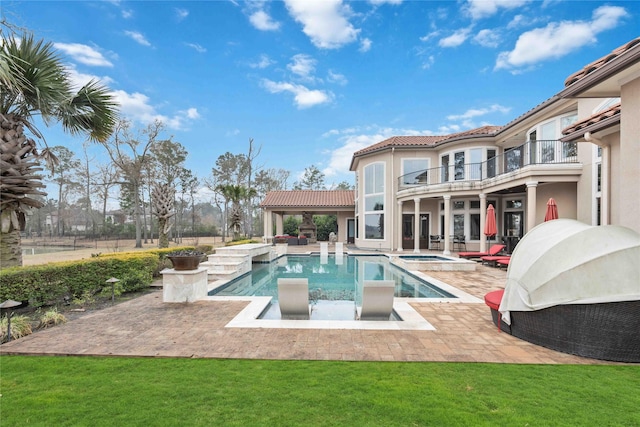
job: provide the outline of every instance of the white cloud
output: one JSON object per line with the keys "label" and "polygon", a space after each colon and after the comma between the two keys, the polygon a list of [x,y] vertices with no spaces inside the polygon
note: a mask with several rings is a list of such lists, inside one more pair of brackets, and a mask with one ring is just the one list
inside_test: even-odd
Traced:
{"label": "white cloud", "polygon": [[465,120],[486,115],[497,112],[505,114],[509,112],[511,108],[502,106],[498,104],[494,104],[485,108],[470,109],[462,114],[458,115],[450,115],[446,118],[453,121],[460,120]]}
{"label": "white cloud", "polygon": [[200,53],[204,53],[207,52],[207,49],[200,45],[196,43],[185,43],[185,45],[192,48],[198,52]]}
{"label": "white cloud", "polygon": [[498,46],[500,42],[501,38],[500,33],[495,30],[484,29],[479,31],[474,38],[475,42],[484,47],[494,48]]}
{"label": "white cloud", "polygon": [[449,47],[455,47],[459,46],[464,43],[469,36],[470,32],[471,32],[471,28],[464,28],[456,31],[451,35],[447,37],[440,39],[439,43],[438,43],[440,47],[448,48]]}
{"label": "white cloud", "polygon": [[138,32],[134,31],[124,31],[125,35],[126,35],[131,38],[138,43],[145,46],[151,46],[151,44],[145,37],[145,36]]}
{"label": "white cloud", "polygon": [[263,31],[274,31],[280,29],[280,23],[275,21],[263,10],[258,10],[253,13],[249,16],[249,20],[252,25],[257,29]]}
{"label": "white cloud", "polygon": [[328,177],[350,173],[349,168],[353,155],[355,152],[396,135],[427,135],[433,133],[429,131],[423,131],[411,129],[383,128],[373,125],[373,126],[350,128],[340,130],[334,129],[327,132],[322,136],[328,138],[333,137],[339,141],[341,145],[337,148],[329,151],[329,161],[327,167],[321,171]]}
{"label": "white cloud", "polygon": [[440,126],[438,130],[438,134],[442,135],[446,135],[460,132],[463,128],[459,125],[454,124],[447,126]]}
{"label": "white cloud", "polygon": [[99,81],[103,84],[108,85],[113,83],[113,79],[107,76],[100,76],[89,74],[82,73],[78,72],[74,64],[69,64],[64,67],[74,89],[78,90],[92,80]]}
{"label": "white cloud", "polygon": [[533,67],[543,61],[562,57],[573,51],[596,41],[596,35],[603,31],[615,28],[623,18],[628,15],[624,8],[612,6],[601,6],[593,12],[591,21],[564,21],[557,23],[550,23],[545,27],[532,30],[521,34],[517,41],[514,50],[501,52],[498,56],[494,70],[508,69],[518,73],[518,69]]}
{"label": "white cloud", "polygon": [[441,33],[441,31],[439,30],[435,30],[422,37],[420,37],[420,41],[426,42],[433,38],[434,38],[438,37]]}
{"label": "white cloud", "polygon": [[339,48],[356,40],[360,31],[359,29],[355,29],[348,19],[352,12],[349,6],[342,3],[342,0],[325,0],[319,1],[297,0],[284,0],[290,15],[303,26],[303,31],[311,40],[316,47],[324,49],[334,49]]}
{"label": "white cloud", "polygon": [[330,82],[345,86],[348,82],[347,78],[342,74],[333,72],[334,71],[330,70],[328,72],[328,76],[327,80]]}
{"label": "white cloud", "polygon": [[239,133],[240,135],[240,130],[236,128],[236,129],[231,130],[226,132],[225,135],[225,136],[229,137],[238,135]]}
{"label": "white cloud", "polygon": [[161,115],[156,110],[154,106],[150,104],[150,99],[145,95],[138,92],[131,94],[121,90],[117,90],[112,93],[116,100],[120,105],[120,113],[124,116],[146,125],[158,120],[165,124],[168,128],[178,130],[184,129],[186,125],[189,121],[200,117],[197,109],[191,108],[178,112],[172,116]]}
{"label": "white cloud", "polygon": [[248,65],[252,68],[264,69],[275,63],[275,62],[270,59],[268,55],[264,54],[262,54],[257,62],[251,63]]}
{"label": "white cloud", "polygon": [[297,54],[292,57],[292,62],[287,65],[287,69],[299,77],[306,80],[314,80],[313,74],[315,70],[315,64],[318,62],[310,56],[305,54]]}
{"label": "white cloud", "polygon": [[528,20],[524,15],[519,14],[519,15],[514,16],[512,20],[507,24],[507,29],[513,29],[521,27],[527,24]]}
{"label": "white cloud", "polygon": [[301,109],[307,108],[331,102],[334,96],[329,92],[318,90],[312,90],[302,85],[285,82],[275,82],[267,79],[263,79],[262,84],[265,89],[272,93],[288,92],[294,94],[294,101],[298,108]]}
{"label": "white cloud", "polygon": [[463,9],[475,20],[491,16],[497,13],[500,8],[507,9],[514,9],[520,7],[533,0],[468,0],[466,5]]}
{"label": "white cloud", "polygon": [[59,50],[72,57],[75,61],[92,66],[102,66],[113,67],[113,64],[103,56],[100,52],[93,48],[84,44],[74,43],[66,44],[68,43],[54,43],[54,47]]}
{"label": "white cloud", "polygon": [[360,42],[360,46],[359,51],[362,52],[367,52],[371,49],[372,43],[372,41],[368,38],[362,38]]}
{"label": "white cloud", "polygon": [[198,112],[196,108],[190,108],[185,111],[180,113],[184,113],[189,119],[196,119],[200,118],[200,114]]}
{"label": "white cloud", "polygon": [[179,20],[177,21],[181,21],[188,17],[189,13],[189,11],[185,9],[177,8],[175,8],[176,18]]}
{"label": "white cloud", "polygon": [[433,55],[429,55],[423,62],[421,66],[421,68],[426,70],[427,69],[431,68],[431,67],[435,62],[435,58]]}
{"label": "white cloud", "polygon": [[125,19],[129,19],[133,17],[133,11],[129,9],[123,9],[121,12],[123,18]]}

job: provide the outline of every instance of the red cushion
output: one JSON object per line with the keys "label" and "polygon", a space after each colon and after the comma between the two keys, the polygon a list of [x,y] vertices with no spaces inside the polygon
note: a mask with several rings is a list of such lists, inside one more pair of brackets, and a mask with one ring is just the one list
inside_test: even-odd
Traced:
{"label": "red cushion", "polygon": [[491,309],[498,310],[499,307],[504,293],[503,289],[499,290],[498,290],[487,293],[484,298],[486,303]]}

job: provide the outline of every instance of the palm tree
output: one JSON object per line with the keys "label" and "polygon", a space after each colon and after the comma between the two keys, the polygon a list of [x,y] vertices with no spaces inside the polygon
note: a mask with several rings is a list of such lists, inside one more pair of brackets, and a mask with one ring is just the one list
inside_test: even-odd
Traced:
{"label": "palm tree", "polygon": [[[75,92],[68,73],[50,42],[37,41],[29,34],[17,39],[14,35],[7,37],[3,33],[0,48],[0,256],[1,268],[22,265],[20,230],[24,228],[26,212],[33,208],[39,208],[43,205],[36,196],[44,195],[40,164],[44,159],[52,168],[56,160],[46,146],[43,135],[34,124],[34,118],[39,115],[46,126],[60,121],[64,130],[73,135],[86,134],[91,140],[100,141],[109,138],[117,118],[117,106],[108,88],[93,80]],[[43,141],[45,148],[39,151],[34,138]]]}
{"label": "palm tree", "polygon": [[225,212],[229,201],[232,203],[229,225],[229,229],[233,230],[234,240],[238,240],[240,233],[240,227],[242,223],[243,216],[242,209],[240,205],[241,201],[258,195],[255,189],[247,189],[246,187],[239,185],[221,185],[216,188],[218,190],[225,200]]}

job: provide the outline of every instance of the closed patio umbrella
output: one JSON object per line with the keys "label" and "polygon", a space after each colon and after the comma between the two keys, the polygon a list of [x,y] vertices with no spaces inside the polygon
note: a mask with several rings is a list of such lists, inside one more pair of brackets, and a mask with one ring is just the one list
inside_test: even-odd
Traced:
{"label": "closed patio umbrella", "polygon": [[547,221],[559,219],[557,206],[555,200],[552,198],[550,198],[547,203],[547,209],[544,220],[545,222]]}
{"label": "closed patio umbrella", "polygon": [[485,236],[489,237],[489,239],[497,234],[497,228],[496,224],[495,211],[493,205],[489,205],[487,209],[485,226],[484,231]]}

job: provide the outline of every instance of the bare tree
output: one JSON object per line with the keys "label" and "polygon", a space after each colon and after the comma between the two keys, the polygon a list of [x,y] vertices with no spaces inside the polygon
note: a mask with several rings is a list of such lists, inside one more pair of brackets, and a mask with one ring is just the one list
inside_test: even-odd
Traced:
{"label": "bare tree", "polygon": [[112,137],[102,144],[106,149],[112,161],[121,172],[127,184],[131,186],[132,200],[134,212],[136,236],[136,248],[142,248],[141,194],[143,171],[149,156],[149,150],[156,141],[159,134],[164,128],[163,124],[157,120],[153,123],[148,125],[146,129],[141,132],[146,136],[146,142],[140,142],[138,138],[134,138],[130,132],[130,123],[125,120],[121,120],[117,125]]}
{"label": "bare tree", "polygon": [[108,164],[99,165],[95,181],[96,194],[102,203],[102,222],[103,232],[105,232],[106,216],[107,205],[110,194],[110,190],[119,183],[119,175],[118,170],[114,167],[112,163],[106,163]]}

